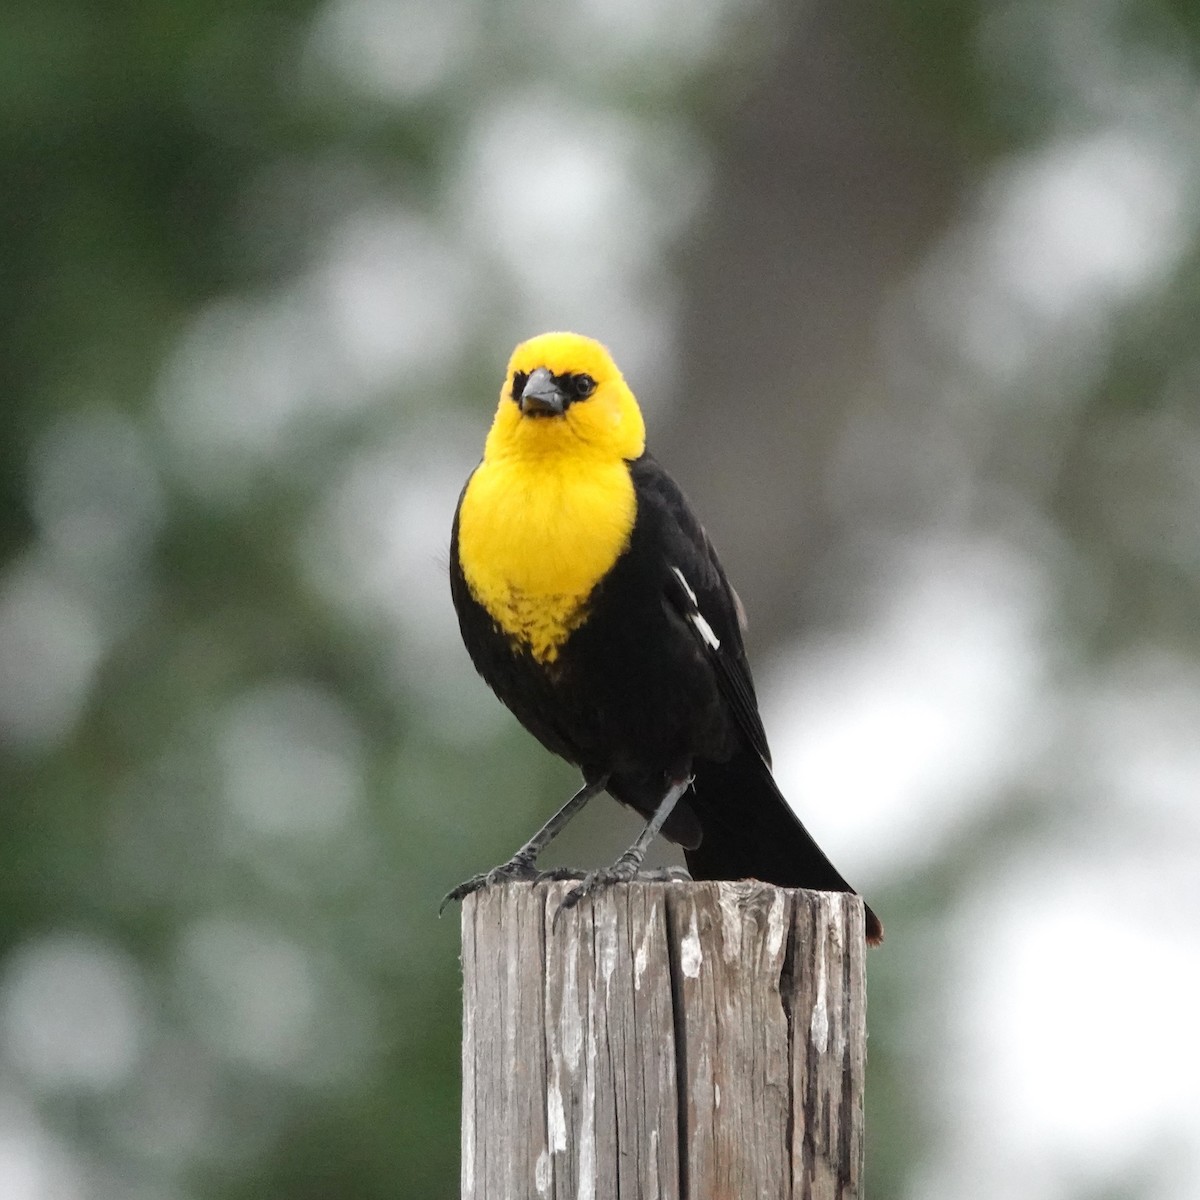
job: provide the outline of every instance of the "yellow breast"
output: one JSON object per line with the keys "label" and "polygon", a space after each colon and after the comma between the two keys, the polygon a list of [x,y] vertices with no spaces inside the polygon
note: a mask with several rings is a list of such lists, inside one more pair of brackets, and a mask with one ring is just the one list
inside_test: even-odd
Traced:
{"label": "yellow breast", "polygon": [[502,630],[544,663],[554,662],[568,636],[588,618],[587,599],[628,545],[636,514],[636,497],[626,462],[564,457],[561,461],[500,458],[482,463],[472,476],[462,500],[459,518],[459,562],[472,595]]}

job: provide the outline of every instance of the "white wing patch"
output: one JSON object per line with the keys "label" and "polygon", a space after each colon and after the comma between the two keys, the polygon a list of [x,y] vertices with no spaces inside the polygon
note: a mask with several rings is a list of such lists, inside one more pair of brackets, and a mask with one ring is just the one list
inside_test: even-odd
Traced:
{"label": "white wing patch", "polygon": [[720,642],[706,619],[698,611],[691,615],[690,619],[702,638],[713,651],[720,648]]}
{"label": "white wing patch", "polygon": [[671,567],[672,571],[679,581],[691,601],[692,611],[687,614],[687,618],[694,627],[702,640],[710,649],[715,650],[720,649],[720,641],[704,616],[699,610],[697,596],[679,567]]}
{"label": "white wing patch", "polygon": [[686,578],[679,567],[671,567],[672,572],[677,578],[687,594],[693,606],[698,610],[698,600],[696,594],[686,579]]}

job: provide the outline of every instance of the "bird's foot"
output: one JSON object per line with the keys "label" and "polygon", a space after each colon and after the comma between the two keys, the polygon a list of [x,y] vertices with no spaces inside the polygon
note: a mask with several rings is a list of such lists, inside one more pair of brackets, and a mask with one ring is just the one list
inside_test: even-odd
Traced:
{"label": "bird's foot", "polygon": [[563,911],[573,908],[582,900],[613,884],[637,882],[692,882],[692,877],[684,868],[674,867],[643,869],[639,860],[625,853],[610,867],[593,870],[584,875],[580,883],[564,897],[554,917],[554,925]]}
{"label": "bird's foot", "polygon": [[[534,883],[557,882],[570,880],[581,881],[586,878],[585,872],[577,869],[562,867],[538,870],[531,859],[516,855],[512,859],[484,873],[478,874],[464,881],[447,893],[439,906],[439,916],[450,903],[461,900],[474,892],[496,884],[512,882],[530,882]],[[690,879],[683,871],[683,878]]]}
{"label": "bird's foot", "polygon": [[511,859],[483,873],[478,874],[462,882],[445,895],[439,906],[439,917],[450,903],[462,900],[469,895],[484,888],[507,882],[534,881],[547,876],[559,877],[550,872],[539,872],[532,859],[519,853]]}

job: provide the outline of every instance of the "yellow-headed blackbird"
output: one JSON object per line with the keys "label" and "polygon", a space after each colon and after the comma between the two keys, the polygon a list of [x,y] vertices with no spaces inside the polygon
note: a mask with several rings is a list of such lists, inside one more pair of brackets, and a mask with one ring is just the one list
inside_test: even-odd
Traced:
{"label": "yellow-headed blackbird", "polygon": [[[518,345],[511,359],[482,459],[461,494],[451,536],[451,587],[463,639],[477,670],[524,726],[548,749],[580,768],[585,785],[510,861],[457,887],[446,899],[459,898],[493,881],[535,878],[535,857],[589,798],[603,790],[649,819],[642,836],[611,868],[591,873],[566,899],[567,906],[601,885],[637,877],[646,849],[658,831],[683,847],[690,872],[697,879],[755,878],[782,886],[852,892],[792,811],[776,786],[740,627],[740,606],[708,538],[675,482],[645,449],[645,429],[637,401],[605,348],[588,337],[549,332]],[[877,943],[883,928],[868,907],[866,937]]]}

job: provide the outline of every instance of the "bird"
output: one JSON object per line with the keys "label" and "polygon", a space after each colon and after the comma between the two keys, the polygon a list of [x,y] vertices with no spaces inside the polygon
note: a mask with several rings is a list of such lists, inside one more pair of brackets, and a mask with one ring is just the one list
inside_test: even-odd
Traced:
{"label": "bird", "polygon": [[[638,879],[649,844],[660,834],[681,847],[693,880],[755,879],[780,886],[853,893],[777,787],[744,642],[742,608],[709,538],[677,483],[647,450],[644,418],[634,394],[604,344],[580,334],[551,331],[522,342],[512,352],[482,456],[460,494],[451,529],[450,590],[463,641],[476,670],[520,723],[548,750],[579,769],[583,785],[508,861],[466,880],[447,894],[442,906],[484,887],[511,880],[580,877],[570,872],[539,872],[535,861],[548,844],[591,799],[603,791],[647,819],[641,835],[612,865],[588,872],[561,902],[564,910],[607,886]],[[872,945],[883,939],[882,924],[865,903],[864,933]]]}

